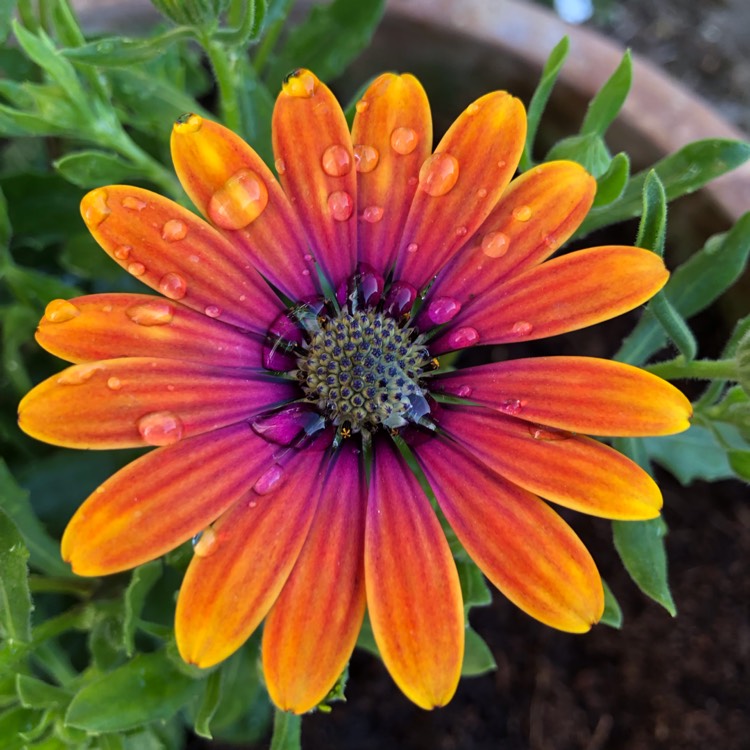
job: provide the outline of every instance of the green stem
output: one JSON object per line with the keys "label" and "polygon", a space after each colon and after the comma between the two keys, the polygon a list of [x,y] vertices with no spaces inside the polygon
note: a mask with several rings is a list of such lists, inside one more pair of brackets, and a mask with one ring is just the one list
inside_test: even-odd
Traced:
{"label": "green stem", "polygon": [[238,96],[239,85],[235,78],[235,66],[230,59],[228,52],[222,44],[214,40],[204,39],[202,43],[213,69],[219,91],[221,116],[225,125],[234,132],[241,132],[241,117]]}
{"label": "green stem", "polygon": [[182,193],[180,185],[173,173],[139,147],[124,130],[120,129],[113,137],[107,139],[107,145],[129,160],[150,180],[173,198],[178,198]]}
{"label": "green stem", "polygon": [[274,714],[273,733],[270,750],[300,750],[301,746],[301,717],[294,714],[276,709]]}
{"label": "green stem", "polygon": [[29,576],[29,585],[31,593],[60,593],[71,594],[83,598],[88,598],[91,594],[93,590],[92,584],[88,581],[55,577],[50,577],[35,575]]}
{"label": "green stem", "polygon": [[649,365],[644,368],[652,373],[668,380],[681,379],[726,380],[737,380],[737,366],[734,359],[711,360],[695,360],[688,362],[681,355],[672,360]]}

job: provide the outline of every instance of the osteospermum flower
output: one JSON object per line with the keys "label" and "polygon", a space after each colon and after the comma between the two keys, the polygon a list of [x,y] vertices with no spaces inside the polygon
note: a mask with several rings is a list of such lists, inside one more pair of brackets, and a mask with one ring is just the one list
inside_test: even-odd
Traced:
{"label": "osteospermum flower", "polygon": [[547,260],[576,230],[592,203],[596,183],[578,164],[561,161],[538,166],[512,181],[526,136],[522,103],[505,92],[488,93],[464,110],[431,155],[431,116],[425,93],[414,77],[385,74],[374,81],[358,104],[351,135],[334,95],[311,72],[300,69],[286,80],[272,116],[277,179],[249,145],[217,123],[187,114],[174,124],[172,151],[178,177],[207,222],[175,203],[141,188],[115,185],[92,191],[82,201],[83,218],[97,241],[123,268],[163,295],[98,294],[49,303],[36,338],[47,350],[76,364],[37,386],[20,404],[20,424],[28,434],[58,445],[80,448],[156,447],[98,487],[73,517],[62,540],[62,555],[80,575],[104,575],[138,566],[200,534],[178,598],[176,639],[184,660],[206,668],[230,656],[264,620],[262,660],[270,696],[279,707],[301,713],[322,700],[348,662],[367,608],[383,662],[404,694],[426,709],[449,701],[461,674],[465,623],[458,575],[444,532],[420,481],[426,480],[453,532],[494,585],[529,615],[563,631],[584,632],[603,615],[603,588],[595,564],[577,536],[544,500],[609,519],[645,519],[659,515],[661,493],[645,471],[603,443],[578,434],[618,436],[667,434],[685,429],[691,406],[678,390],[656,377],[627,365],[585,357],[518,359],[442,372],[437,356],[471,346],[523,342],[582,328],[637,307],[664,285],[668,275],[658,255],[633,247],[595,247]]}

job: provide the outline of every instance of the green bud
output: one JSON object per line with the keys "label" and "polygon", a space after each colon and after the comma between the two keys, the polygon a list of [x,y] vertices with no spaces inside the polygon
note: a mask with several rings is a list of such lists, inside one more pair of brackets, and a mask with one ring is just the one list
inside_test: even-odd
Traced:
{"label": "green bud", "polygon": [[750,395],[750,331],[743,336],[736,349],[735,358],[737,369],[737,381],[746,394]]}
{"label": "green bud", "polygon": [[152,4],[164,15],[179,24],[205,28],[215,25],[228,7],[230,0],[152,0]]}

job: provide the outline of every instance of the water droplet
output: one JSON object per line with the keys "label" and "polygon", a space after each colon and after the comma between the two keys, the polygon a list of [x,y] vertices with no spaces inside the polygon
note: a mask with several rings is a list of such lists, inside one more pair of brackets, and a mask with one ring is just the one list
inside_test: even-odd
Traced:
{"label": "water droplet", "polygon": [[103,312],[107,313],[112,312],[113,308],[113,305],[109,304],[105,304],[101,308]]}
{"label": "water droplet", "polygon": [[413,242],[408,244],[406,248],[407,252],[414,254],[418,249],[418,244]]}
{"label": "water droplet", "polygon": [[125,311],[128,318],[137,324],[147,326],[165,325],[172,321],[174,314],[174,309],[172,305],[164,301],[156,300],[135,305],[129,308]]}
{"label": "water droplet", "polygon": [[116,391],[121,389],[122,383],[120,379],[114,376],[107,379],[107,387],[112,390]]}
{"label": "water droplet", "polygon": [[456,299],[449,297],[438,297],[430,302],[427,308],[427,314],[431,321],[436,324],[442,324],[451,320],[457,315],[461,308],[461,303]]}
{"label": "water droplet", "polygon": [[254,171],[247,169],[241,169],[236,172],[212,195],[207,208],[208,217],[219,227],[230,230],[238,230],[248,225],[260,216],[268,204],[268,192],[266,184]]}
{"label": "water droplet", "polygon": [[286,77],[282,85],[282,90],[284,94],[296,98],[310,98],[315,95],[319,82],[318,78],[310,71],[306,69],[298,69]]}
{"label": "water droplet", "polygon": [[178,219],[170,219],[163,225],[161,235],[163,239],[170,242],[180,241],[186,237],[188,230],[187,225],[182,221]]}
{"label": "water droplet", "polygon": [[557,236],[550,234],[544,236],[544,243],[548,248],[553,249],[558,246],[558,241]]}
{"label": "water droplet", "polygon": [[147,206],[147,202],[134,196],[127,196],[122,199],[122,206],[127,209],[135,211],[141,211]]}
{"label": "water droplet", "polygon": [[515,207],[512,211],[513,218],[518,221],[525,222],[529,220],[532,215],[532,211],[530,207],[525,205]]}
{"label": "water droplet", "polygon": [[280,484],[284,476],[284,471],[282,467],[275,463],[257,480],[252,489],[258,494],[263,495],[268,494]]}
{"label": "water droplet", "polygon": [[480,337],[478,331],[472,327],[461,327],[451,332],[448,337],[448,343],[452,348],[457,349],[468,347],[478,343]]}
{"label": "water droplet", "polygon": [[497,163],[497,167],[501,169],[505,168],[507,164],[508,163],[504,160],[499,160]]}
{"label": "water droplet", "polygon": [[335,191],[328,196],[328,209],[333,219],[339,221],[346,221],[352,214],[354,207],[354,202],[351,195],[345,191]]}
{"label": "water droplet", "polygon": [[134,262],[127,265],[127,271],[134,276],[139,277],[144,275],[146,271],[146,268],[144,264],[139,262]]}
{"label": "water droplet", "polygon": [[503,412],[510,415],[516,416],[522,412],[524,404],[520,399],[508,399],[501,402],[498,408]]}
{"label": "water droplet", "polygon": [[218,535],[212,527],[208,527],[193,539],[193,550],[195,555],[199,557],[208,557],[218,550]]}
{"label": "water droplet", "polygon": [[394,151],[400,154],[405,155],[412,153],[415,149],[419,139],[417,133],[414,129],[406,127],[399,127],[394,129],[391,135],[391,145]]}
{"label": "water droplet", "polygon": [[386,296],[384,304],[385,310],[390,314],[394,316],[400,316],[410,311],[418,295],[416,288],[407,282],[398,281],[392,284]]}
{"label": "water droplet", "polygon": [[533,326],[530,322],[526,321],[517,321],[512,328],[512,332],[518,336],[526,336],[530,334],[533,330]]}
{"label": "water droplet", "polygon": [[457,237],[461,237],[465,236],[468,232],[468,228],[464,226],[460,226],[456,229],[455,234]]}
{"label": "water droplet", "polygon": [[354,157],[356,170],[361,173],[368,173],[375,169],[379,160],[379,152],[373,146],[360,144],[354,146]]}
{"label": "water droplet", "polygon": [[462,398],[468,398],[472,395],[473,391],[472,387],[464,384],[457,387],[456,390],[456,395]]}
{"label": "water droplet", "polygon": [[484,198],[488,195],[488,191],[484,188],[481,188],[477,190],[477,196],[480,198]]}
{"label": "water droplet", "polygon": [[324,172],[330,176],[339,177],[346,175],[350,172],[352,164],[352,160],[349,152],[344,145],[335,144],[330,146],[324,151],[321,162]]}
{"label": "water droplet", "polygon": [[89,227],[94,228],[98,226],[110,215],[111,211],[108,205],[108,194],[103,188],[99,188],[92,191],[85,196],[82,202],[82,211],[84,220]]}
{"label": "water droplet", "polygon": [[182,439],[184,428],[181,419],[171,411],[158,411],[146,415],[140,418],[137,423],[137,428],[142,438],[147,444],[155,446],[163,446],[172,444]]}
{"label": "water droplet", "polygon": [[361,99],[356,102],[355,107],[356,112],[360,114],[364,113],[368,109],[369,105],[368,101],[364,99]]}
{"label": "water droplet", "polygon": [[222,312],[221,308],[215,305],[210,305],[205,307],[204,311],[205,315],[211,318],[218,318]]}
{"label": "water droplet", "polygon": [[438,152],[427,158],[420,169],[419,176],[420,187],[429,195],[436,197],[447,194],[456,184],[459,174],[459,167],[458,160],[450,154],[445,152]]}
{"label": "water droplet", "polygon": [[408,178],[407,182],[408,186],[413,187],[417,185],[418,181],[418,177],[416,176],[412,176]]}
{"label": "water droplet", "polygon": [[382,218],[384,212],[382,207],[376,206],[370,206],[365,208],[361,217],[366,221],[370,223],[375,223],[379,222]]}
{"label": "water droplet", "polygon": [[63,371],[55,381],[61,385],[78,385],[88,381],[96,373],[104,370],[102,363],[89,363],[74,366]]}
{"label": "water droplet", "polygon": [[535,440],[550,441],[558,441],[570,439],[572,437],[572,433],[566,431],[540,425],[529,425],[528,428],[530,434]]}
{"label": "water droplet", "polygon": [[62,323],[71,320],[82,313],[74,304],[66,300],[60,299],[53,300],[46,306],[44,316],[47,321],[54,323]]}
{"label": "water droplet", "polygon": [[470,116],[477,114],[480,110],[481,107],[477,102],[472,103],[466,108],[465,113]]}
{"label": "water droplet", "polygon": [[310,276],[310,270],[308,269],[303,269],[301,273],[302,273],[303,276]]}
{"label": "water droplet", "polygon": [[498,258],[504,256],[507,252],[509,245],[509,240],[508,236],[501,232],[498,231],[494,232],[490,232],[483,237],[481,244],[482,252],[487,256],[493,258]]}
{"label": "water droplet", "polygon": [[132,250],[132,247],[127,245],[120,245],[113,250],[113,254],[116,259],[124,261],[128,259]]}
{"label": "water droplet", "polygon": [[182,299],[186,295],[187,289],[187,282],[182,276],[175,272],[171,272],[164,275],[159,282],[159,291],[165,296],[171,299],[176,300]]}
{"label": "water droplet", "polygon": [[174,127],[175,132],[182,134],[191,134],[199,131],[202,126],[203,120],[199,115],[191,113],[187,113],[180,116],[176,121]]}

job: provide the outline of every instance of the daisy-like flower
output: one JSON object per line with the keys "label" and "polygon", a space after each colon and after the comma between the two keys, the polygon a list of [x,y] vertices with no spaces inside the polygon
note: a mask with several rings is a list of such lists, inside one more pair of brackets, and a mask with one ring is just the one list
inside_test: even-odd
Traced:
{"label": "daisy-like flower", "polygon": [[579,329],[636,308],[663,286],[668,275],[658,255],[631,246],[594,247],[547,260],[576,230],[592,203],[596,182],[579,165],[564,161],[541,164],[512,181],[526,137],[523,104],[505,92],[492,92],[467,107],[431,154],[431,115],[425,92],[413,76],[381,75],[359,101],[351,135],[335,96],[310,71],[298,70],[286,80],[273,112],[273,140],[278,180],[249,145],[224,127],[195,115],[182,116],[173,127],[172,154],[181,184],[208,222],[164,197],[130,185],[94,189],[82,202],[82,216],[96,240],[116,262],[162,295],[98,294],[49,303],[36,338],[50,352],[76,364],[37,386],[20,404],[20,424],[27,434],[75,449],[157,446],[99,486],[75,514],[63,536],[62,555],[80,575],[97,576],[133,568],[200,534],[178,598],[175,628],[183,659],[206,668],[231,655],[265,619],[261,658],[271,699],[281,708],[304,713],[325,697],[350,658],[367,608],[382,659],[401,691],[424,709],[444,705],[454,693],[461,671],[465,624],[458,574],[443,529],[420,480],[427,483],[456,537],[495,586],[529,615],[563,631],[584,632],[603,615],[603,589],[595,564],[577,536],[544,500],[608,519],[646,519],[659,515],[661,493],[647,473],[604,443],[581,435],[620,436],[669,434],[686,428],[691,405],[675,387],[634,367],[598,359],[566,356],[511,360],[442,372],[437,356],[467,347],[523,342]]}

